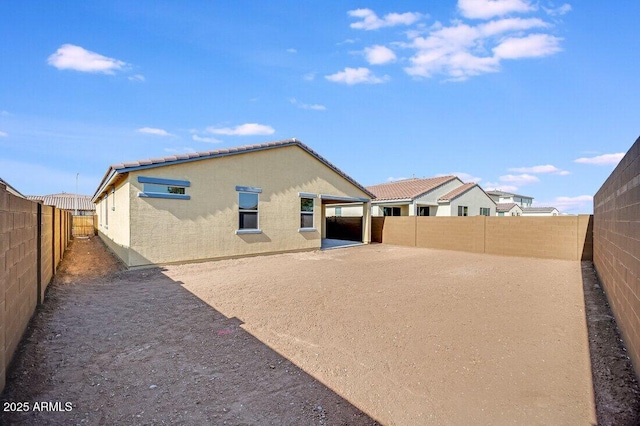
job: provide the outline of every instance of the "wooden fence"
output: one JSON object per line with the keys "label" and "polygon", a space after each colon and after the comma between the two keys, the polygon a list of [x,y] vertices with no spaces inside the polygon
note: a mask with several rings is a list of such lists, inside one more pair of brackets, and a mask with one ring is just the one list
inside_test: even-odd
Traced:
{"label": "wooden fence", "polygon": [[87,236],[92,236],[96,234],[97,224],[97,215],[87,216],[72,216],[72,237]]}

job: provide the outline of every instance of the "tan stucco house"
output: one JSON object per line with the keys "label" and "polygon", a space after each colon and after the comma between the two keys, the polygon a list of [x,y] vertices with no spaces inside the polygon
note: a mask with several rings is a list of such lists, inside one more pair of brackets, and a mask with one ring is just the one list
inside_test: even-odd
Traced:
{"label": "tan stucco house", "polygon": [[92,199],[96,204],[99,236],[129,267],[283,252],[319,249],[325,233],[325,207],[335,203],[359,205],[363,210],[362,243],[370,242],[370,202],[373,195],[354,180],[300,141],[293,139],[282,141],[112,165],[107,171]]}

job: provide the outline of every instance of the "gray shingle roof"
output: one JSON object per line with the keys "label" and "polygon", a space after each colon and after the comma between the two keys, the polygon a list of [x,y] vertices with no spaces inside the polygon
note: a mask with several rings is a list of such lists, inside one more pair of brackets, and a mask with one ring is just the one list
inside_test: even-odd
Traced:
{"label": "gray shingle roof", "polygon": [[553,211],[558,209],[554,207],[524,207],[522,212],[533,213],[552,213]]}
{"label": "gray shingle roof", "polygon": [[91,197],[86,195],[79,195],[67,193],[57,193],[59,194],[54,194],[39,196],[27,196],[26,199],[37,201],[41,201],[45,205],[52,205],[59,209],[70,210],[76,210],[76,197],[77,199],[77,206],[78,210],[86,210],[95,211],[95,204],[91,201]]}
{"label": "gray shingle roof", "polygon": [[289,146],[297,146],[311,155],[358,188],[371,197],[375,199],[375,196],[365,188],[326,159],[303,143],[295,139],[285,140],[216,150],[173,155],[165,157],[128,162],[115,164],[110,167],[105,174],[92,198],[93,200],[102,193],[104,187],[115,174],[120,174],[135,170],[158,167],[185,162],[202,160],[252,152]]}

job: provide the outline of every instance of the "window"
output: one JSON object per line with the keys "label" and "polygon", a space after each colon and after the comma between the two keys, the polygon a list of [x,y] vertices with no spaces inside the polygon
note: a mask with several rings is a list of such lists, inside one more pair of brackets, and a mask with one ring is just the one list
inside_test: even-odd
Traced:
{"label": "window", "polygon": [[300,228],[303,229],[313,229],[314,225],[314,200],[311,198],[300,198],[301,213]]}
{"label": "window", "polygon": [[497,215],[499,216],[503,216],[506,214],[503,212],[498,212]]}
{"label": "window", "polygon": [[428,206],[420,206],[419,209],[418,215],[421,216],[428,216],[430,215],[430,211]]}
{"label": "window", "polygon": [[489,216],[490,216],[490,208],[486,208],[480,207],[480,215]]}
{"label": "window", "polygon": [[259,195],[256,193],[251,193],[239,192],[239,230],[258,230],[258,201]]}
{"label": "window", "polygon": [[115,195],[115,187],[113,187],[111,192],[112,194],[112,200],[113,198],[112,205],[112,211],[115,211],[116,200]]}
{"label": "window", "polygon": [[335,207],[335,216],[337,217],[341,217],[342,213],[342,207]]}
{"label": "window", "polygon": [[383,207],[383,215],[386,216],[401,216],[401,208],[399,207]]}
{"label": "window", "polygon": [[147,193],[173,194],[186,194],[186,190],[185,187],[166,185],[154,184],[150,183],[146,183],[144,186],[144,192]]}
{"label": "window", "polygon": [[189,200],[190,196],[187,193],[186,188],[191,186],[189,181],[149,177],[139,176],[138,178],[138,182],[143,184],[143,192],[138,193],[138,197],[176,199]]}
{"label": "window", "polygon": [[108,213],[109,209],[108,202],[108,192],[107,195],[105,197],[105,227],[108,228]]}
{"label": "window", "polygon": [[458,206],[458,216],[468,216],[468,207],[466,206]]}

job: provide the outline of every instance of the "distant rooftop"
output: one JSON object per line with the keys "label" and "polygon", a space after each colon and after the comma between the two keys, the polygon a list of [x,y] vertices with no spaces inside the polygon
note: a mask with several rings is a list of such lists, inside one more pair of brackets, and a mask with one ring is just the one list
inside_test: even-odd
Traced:
{"label": "distant rooftop", "polygon": [[557,208],[553,207],[524,207],[522,212],[533,213],[551,213],[555,210],[559,210]]}
{"label": "distant rooftop", "polygon": [[376,196],[376,201],[383,200],[395,200],[414,199],[427,193],[457,178],[455,175],[428,178],[413,178],[375,185],[366,188]]}
{"label": "distant rooftop", "polygon": [[533,197],[529,196],[523,195],[497,190],[489,190],[485,192],[489,195],[497,196],[502,197],[513,197],[528,198],[533,199]]}
{"label": "distant rooftop", "polygon": [[8,192],[12,193],[12,194],[22,198],[26,198],[25,196],[7,182],[1,178],[0,179],[0,183],[5,185],[8,191]]}
{"label": "distant rooftop", "polygon": [[40,196],[36,195],[31,195],[26,197],[27,199],[35,201],[40,201],[45,205],[52,205],[59,209],[68,210],[76,210],[76,199],[77,201],[77,210],[88,210],[95,211],[95,204],[91,201],[91,197],[86,195],[78,195],[64,192],[60,193]]}
{"label": "distant rooftop", "polygon": [[507,212],[511,210],[514,206],[519,206],[518,204],[514,203],[497,203],[496,206],[496,211],[499,212]]}

